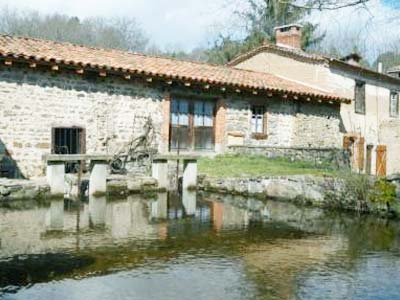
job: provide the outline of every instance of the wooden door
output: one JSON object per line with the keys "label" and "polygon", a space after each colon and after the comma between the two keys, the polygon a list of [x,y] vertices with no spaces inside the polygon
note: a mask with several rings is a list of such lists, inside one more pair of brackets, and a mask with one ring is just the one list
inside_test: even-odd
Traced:
{"label": "wooden door", "polygon": [[377,154],[376,165],[376,175],[379,176],[386,176],[387,153],[387,149],[386,145],[378,145],[376,150]]}
{"label": "wooden door", "polygon": [[211,101],[193,100],[177,99],[173,99],[171,105],[170,144],[170,150],[184,150],[188,151],[193,150],[214,150],[214,109],[215,103]]}

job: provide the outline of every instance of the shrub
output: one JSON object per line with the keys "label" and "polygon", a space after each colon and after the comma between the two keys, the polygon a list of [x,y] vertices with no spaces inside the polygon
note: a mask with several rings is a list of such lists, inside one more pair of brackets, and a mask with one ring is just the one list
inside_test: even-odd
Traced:
{"label": "shrub", "polygon": [[375,203],[381,205],[386,205],[388,209],[396,200],[396,186],[393,184],[381,178],[374,182],[373,188],[370,194],[369,199],[372,203]]}

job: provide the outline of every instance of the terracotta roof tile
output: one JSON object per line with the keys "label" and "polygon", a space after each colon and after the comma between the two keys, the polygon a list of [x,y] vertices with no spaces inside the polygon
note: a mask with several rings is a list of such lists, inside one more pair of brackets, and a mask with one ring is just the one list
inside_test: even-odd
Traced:
{"label": "terracotta roof tile", "polygon": [[161,76],[183,80],[211,83],[235,87],[273,91],[280,91],[319,98],[323,100],[342,101],[349,101],[321,90],[302,85],[270,74],[236,69],[232,67],[178,60],[169,58],[146,55],[118,50],[93,48],[66,43],[62,43],[37,39],[0,35],[0,56],[11,56],[16,58],[59,63],[96,68],[104,68],[142,74],[150,76]]}
{"label": "terracotta roof tile", "polygon": [[[400,82],[397,78],[366,68],[362,66],[358,66],[350,64],[340,59],[335,58],[319,54],[308,53],[300,49],[291,48],[277,45],[270,43],[266,43],[254,49],[253,49],[234,58],[226,64],[227,66],[234,67],[244,61],[260,53],[265,52],[269,52],[307,62],[331,65],[335,65],[350,70],[367,75],[373,76],[378,79],[392,82],[396,84]],[[389,72],[393,72],[393,70],[389,70]],[[400,65],[399,68],[400,71]]]}

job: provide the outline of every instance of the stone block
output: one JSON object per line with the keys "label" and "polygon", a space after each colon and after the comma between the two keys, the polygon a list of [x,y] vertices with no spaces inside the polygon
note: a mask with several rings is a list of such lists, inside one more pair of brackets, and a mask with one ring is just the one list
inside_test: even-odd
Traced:
{"label": "stone block", "polygon": [[107,188],[106,180],[107,176],[107,169],[108,163],[105,161],[92,161],[91,163],[92,167],[90,175],[89,184],[89,195],[99,195],[107,192]]}

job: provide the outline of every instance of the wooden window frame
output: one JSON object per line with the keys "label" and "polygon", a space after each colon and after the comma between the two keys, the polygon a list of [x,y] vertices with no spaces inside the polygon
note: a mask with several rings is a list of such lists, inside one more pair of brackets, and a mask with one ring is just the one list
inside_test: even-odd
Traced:
{"label": "wooden window frame", "polygon": [[[192,152],[192,151],[211,152],[215,150],[215,146],[216,140],[215,141],[216,132],[215,134],[216,122],[216,106],[217,100],[213,97],[201,97],[197,95],[191,96],[186,95],[182,95],[178,93],[171,96],[171,104],[169,127],[169,142],[168,147],[169,151]],[[212,128],[212,141],[213,147],[209,149],[207,148],[197,148],[195,144],[195,131],[196,127],[199,128],[202,126],[195,126],[194,122],[195,114],[194,107],[196,101],[212,103],[213,107],[212,114],[212,126],[204,126],[207,127]],[[171,113],[172,115],[172,101],[181,101],[187,101],[188,105],[188,148],[182,148],[172,147],[172,143],[173,135],[172,133],[174,124],[172,124]]]}
{"label": "wooden window frame", "polygon": [[[255,104],[251,104],[250,108],[251,112],[251,124],[250,122],[251,130],[251,137],[254,139],[259,140],[263,140],[268,138],[267,129],[268,131],[268,122],[267,109],[265,105],[262,105],[254,103]],[[253,121],[255,108],[261,109],[262,111],[262,132],[254,132],[253,129]],[[258,120],[258,118],[255,119]],[[257,124],[256,127],[257,129]]]}
{"label": "wooden window frame", "polygon": [[[389,113],[390,117],[394,118],[398,118],[399,116],[399,93],[396,91],[392,91],[390,92],[389,107]],[[397,100],[395,105],[397,106],[393,109],[393,105],[392,101],[394,95],[395,96]]]}
{"label": "wooden window frame", "polygon": [[355,103],[355,113],[360,114],[366,114],[366,84],[364,81],[360,81],[356,80],[355,85],[354,97]]}

